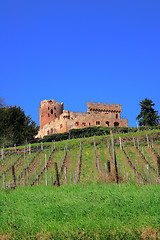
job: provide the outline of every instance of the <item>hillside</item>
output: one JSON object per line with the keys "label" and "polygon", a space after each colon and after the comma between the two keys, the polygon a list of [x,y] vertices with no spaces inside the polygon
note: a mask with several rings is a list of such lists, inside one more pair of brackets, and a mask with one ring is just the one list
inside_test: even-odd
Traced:
{"label": "hillside", "polygon": [[[152,184],[159,183],[160,163],[159,155],[160,149],[160,130],[153,130],[151,131],[144,131],[142,132],[114,135],[114,147],[111,141],[111,136],[97,136],[88,138],[64,140],[59,142],[43,143],[35,144],[7,149],[3,149],[1,152],[0,183],[1,188],[6,188],[30,185],[60,185],[80,183],[84,184],[88,182],[116,182],[120,183],[129,182],[141,184]],[[59,182],[56,177],[55,167],[55,162],[57,163]],[[115,151],[116,163],[113,155],[113,151]]]}

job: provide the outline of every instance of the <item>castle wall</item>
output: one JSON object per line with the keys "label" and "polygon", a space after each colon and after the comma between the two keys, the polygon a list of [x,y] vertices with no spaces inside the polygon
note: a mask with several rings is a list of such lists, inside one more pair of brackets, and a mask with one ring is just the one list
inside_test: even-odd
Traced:
{"label": "castle wall", "polygon": [[71,129],[75,129],[87,127],[101,126],[106,127],[112,127],[116,126],[123,127],[128,127],[128,120],[126,119],[121,119],[120,116],[120,112],[118,116],[115,115],[118,113],[113,112],[109,114],[110,113],[98,112],[87,112],[82,114],[81,112],[70,112],[67,110],[63,110],[63,112],[59,117],[48,123],[43,126],[40,130],[37,137],[42,137],[46,135],[57,133],[60,133],[67,132]]}

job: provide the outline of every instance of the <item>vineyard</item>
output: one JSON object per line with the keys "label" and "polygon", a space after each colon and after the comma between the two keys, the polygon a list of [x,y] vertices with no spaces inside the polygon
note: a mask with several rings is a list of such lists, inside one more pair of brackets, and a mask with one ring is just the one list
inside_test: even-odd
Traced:
{"label": "vineyard", "polygon": [[97,136],[88,138],[76,139],[71,139],[58,142],[52,141],[51,143],[29,144],[25,146],[3,149],[2,147],[1,151],[0,182],[1,189],[10,188],[14,188],[22,186],[36,186],[41,185],[60,186],[68,184],[74,184],[79,183],[84,184],[88,182],[102,182],[109,183],[113,182],[120,183],[125,183],[127,182],[139,184],[155,184],[160,183],[160,158],[159,153],[160,149],[159,132],[158,135],[158,139],[155,140],[151,134],[146,134],[145,132],[138,135],[138,133],[130,135],[124,134],[119,135]]}

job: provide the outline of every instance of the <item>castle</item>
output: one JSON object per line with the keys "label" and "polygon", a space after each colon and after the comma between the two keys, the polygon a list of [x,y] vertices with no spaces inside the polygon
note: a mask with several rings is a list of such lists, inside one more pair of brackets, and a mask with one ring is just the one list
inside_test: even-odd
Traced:
{"label": "castle", "polygon": [[59,103],[52,99],[53,100],[44,100],[40,103],[39,112],[39,117],[40,129],[38,133],[37,137],[42,138],[46,135],[57,133],[69,132],[70,129],[98,126],[109,127],[117,126],[122,127],[128,127],[128,119],[121,119],[121,104],[117,104],[117,106],[114,104],[109,105],[108,103],[102,103],[96,104],[98,103],[94,101],[92,105],[91,102],[87,102],[87,112],[84,113],[80,112],[75,112],[64,110],[64,103]]}

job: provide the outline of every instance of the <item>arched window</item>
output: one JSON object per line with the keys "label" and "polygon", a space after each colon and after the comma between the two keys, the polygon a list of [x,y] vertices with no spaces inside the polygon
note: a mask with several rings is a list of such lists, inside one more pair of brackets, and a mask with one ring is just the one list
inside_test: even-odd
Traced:
{"label": "arched window", "polygon": [[49,129],[47,132],[47,135],[49,135]]}
{"label": "arched window", "polygon": [[55,117],[57,117],[56,112],[55,115],[54,113]]}
{"label": "arched window", "polygon": [[75,122],[75,126],[79,126],[79,122]]}
{"label": "arched window", "polygon": [[50,117],[50,114],[48,112],[48,117]]}
{"label": "arched window", "polygon": [[90,127],[90,123],[89,121],[89,125]]}
{"label": "arched window", "polygon": [[53,128],[51,128],[51,135],[53,132]]}
{"label": "arched window", "polygon": [[64,127],[62,126],[64,125],[60,124],[60,128]]}
{"label": "arched window", "polygon": [[116,114],[116,119],[118,119],[118,114]]}
{"label": "arched window", "polygon": [[114,122],[114,126],[119,126],[119,122]]}
{"label": "arched window", "polygon": [[51,109],[51,114],[53,114],[53,109]]}
{"label": "arched window", "polygon": [[96,121],[96,125],[100,125],[100,121]]}
{"label": "arched window", "polygon": [[82,126],[86,126],[86,122],[85,124],[83,121]]}
{"label": "arched window", "polygon": [[109,126],[109,121],[106,121],[106,125]]}
{"label": "arched window", "polygon": [[56,110],[56,107],[53,108]]}

